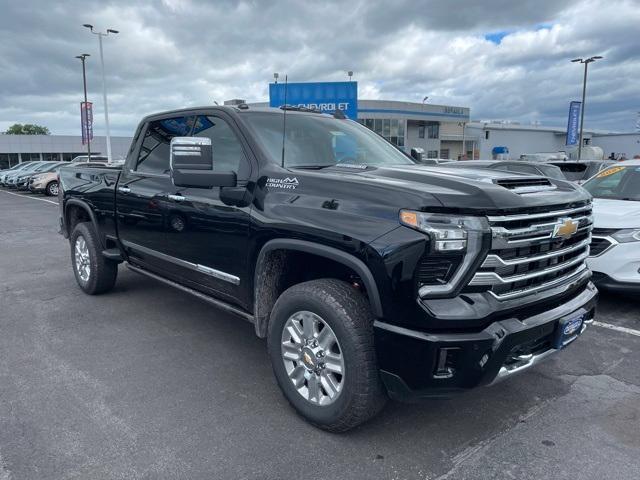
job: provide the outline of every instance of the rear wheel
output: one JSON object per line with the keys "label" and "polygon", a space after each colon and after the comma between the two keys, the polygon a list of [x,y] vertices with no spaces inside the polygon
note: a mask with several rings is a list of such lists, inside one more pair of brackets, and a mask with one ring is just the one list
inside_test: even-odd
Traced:
{"label": "rear wheel", "polygon": [[328,431],[339,432],[349,430],[376,415],[387,400],[379,378],[373,339],[372,317],[368,303],[361,293],[347,283],[332,279],[322,279],[295,285],[284,292],[277,301],[271,315],[268,336],[268,345],[271,362],[277,381],[285,396],[297,412],[313,424]]}
{"label": "rear wheel", "polygon": [[46,195],[51,196],[57,196],[59,191],[59,188],[58,183],[56,180],[52,181],[46,186],[45,191]]}
{"label": "rear wheel", "polygon": [[74,229],[70,238],[72,264],[77,283],[84,292],[91,295],[103,293],[112,289],[116,281],[118,264],[103,257],[100,244],[92,225],[88,222],[78,223]]}

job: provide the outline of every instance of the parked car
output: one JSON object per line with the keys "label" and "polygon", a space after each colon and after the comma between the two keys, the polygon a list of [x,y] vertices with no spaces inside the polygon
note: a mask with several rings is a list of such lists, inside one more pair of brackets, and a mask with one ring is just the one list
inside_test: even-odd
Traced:
{"label": "parked car", "polygon": [[98,155],[94,155],[92,154],[90,160],[88,156],[89,155],[83,155],[77,156],[72,159],[71,163],[90,163],[88,162],[94,163],[92,162],[104,163],[108,162],[108,157],[106,156]]}
{"label": "parked car", "polygon": [[25,162],[19,163],[8,168],[0,170],[0,175],[13,171],[16,171],[27,166],[28,164],[33,163],[32,161],[29,161]]}
{"label": "parked car", "polygon": [[17,165],[0,173],[0,186],[7,186],[8,178],[17,173],[27,171],[34,168],[37,164],[42,163],[37,161],[31,161],[29,162],[24,162]]}
{"label": "parked car", "polygon": [[58,176],[60,168],[68,165],[79,166],[87,166],[98,167],[105,166],[108,164],[101,162],[93,162],[89,163],[78,163],[70,164],[67,162],[63,162],[59,165],[49,172],[36,174],[30,179],[28,187],[29,191],[36,193],[43,193],[48,196],[58,196],[58,186],[59,188]]}
{"label": "parked car", "polygon": [[483,160],[475,160],[471,161],[460,161],[441,165],[446,168],[486,168],[494,170],[500,170],[523,174],[543,176],[560,180],[567,180],[560,168],[554,165],[539,162],[517,161]]}
{"label": "parked car", "polygon": [[603,170],[583,185],[594,197],[594,227],[588,264],[594,273],[594,280],[599,287],[615,290],[640,293],[640,160],[629,160]]}
{"label": "parked car", "polygon": [[[256,335],[266,339],[275,378],[289,403],[312,424],[331,431],[345,431],[376,415],[388,396],[399,399],[440,397],[501,380],[527,369],[572,343],[593,319],[597,295],[586,264],[591,227],[591,197],[585,190],[565,181],[489,170],[469,170],[417,165],[397,148],[355,121],[289,107],[270,109],[243,105],[173,111],[146,117],[140,124],[124,167],[67,167],[60,169],[60,232],[70,240],[72,267],[79,287],[87,294],[101,294],[114,288],[119,263],[125,262],[131,270],[184,291],[253,323]],[[348,137],[354,155],[339,158],[334,140],[337,135]]]}
{"label": "parked car", "polygon": [[33,172],[40,168],[44,165],[50,162],[37,161],[30,164],[32,165],[27,165],[24,169],[18,170],[14,172],[10,172],[9,174],[5,175],[3,185],[9,188],[15,188],[17,179],[19,177]]}
{"label": "parked car", "polygon": [[607,160],[582,160],[580,161],[553,161],[549,163],[558,167],[563,173],[568,180],[581,184],[585,182],[590,178],[599,172],[616,163],[615,161]]}
{"label": "parked car", "polygon": [[16,176],[13,186],[18,190],[28,190],[29,181],[36,175],[53,171],[59,166],[66,162],[44,162],[32,171],[23,173]]}

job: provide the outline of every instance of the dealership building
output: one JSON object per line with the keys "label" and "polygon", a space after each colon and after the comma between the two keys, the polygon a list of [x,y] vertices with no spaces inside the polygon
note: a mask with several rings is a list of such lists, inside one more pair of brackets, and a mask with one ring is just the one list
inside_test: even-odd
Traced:
{"label": "dealership building", "polygon": [[[86,155],[87,146],[82,144],[81,136],[55,135],[12,135],[0,134],[0,169],[8,168],[18,163],[29,161],[69,161],[79,155]],[[111,136],[112,159],[125,158],[131,142],[131,137]],[[92,154],[106,155],[106,137],[97,135],[92,141],[91,146]]]}

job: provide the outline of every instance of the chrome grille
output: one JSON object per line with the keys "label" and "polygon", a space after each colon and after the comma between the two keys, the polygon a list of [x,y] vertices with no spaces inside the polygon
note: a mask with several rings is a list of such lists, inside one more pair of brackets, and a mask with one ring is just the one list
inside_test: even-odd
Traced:
{"label": "chrome grille", "polygon": [[510,299],[524,296],[579,280],[589,275],[585,261],[589,254],[593,224],[591,204],[572,208],[559,209],[547,212],[519,215],[493,216],[488,217],[492,231],[492,241],[491,250],[469,284],[470,288],[488,290],[499,299]]}

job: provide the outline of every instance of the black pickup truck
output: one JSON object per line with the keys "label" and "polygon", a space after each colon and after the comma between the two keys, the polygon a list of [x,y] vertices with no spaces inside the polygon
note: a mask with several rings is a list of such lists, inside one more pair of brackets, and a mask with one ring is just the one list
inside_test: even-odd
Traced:
{"label": "black pickup truck", "polygon": [[345,431],[378,413],[387,397],[406,400],[445,396],[477,386],[491,384],[530,367],[572,342],[593,319],[597,297],[586,263],[592,227],[591,199],[586,191],[566,181],[495,171],[422,166],[356,121],[291,107],[271,109],[238,105],[173,111],[149,116],[140,123],[123,167],[64,167],[60,174],[61,233],[70,240],[72,265],[78,285],[88,294],[104,293],[113,287],[120,262],[134,271],[184,291],[253,323],[257,336],[265,338],[276,380],[291,405],[310,422],[329,431]]}

